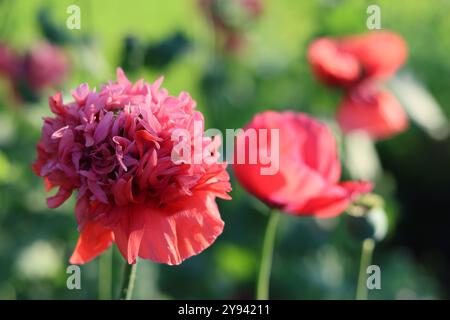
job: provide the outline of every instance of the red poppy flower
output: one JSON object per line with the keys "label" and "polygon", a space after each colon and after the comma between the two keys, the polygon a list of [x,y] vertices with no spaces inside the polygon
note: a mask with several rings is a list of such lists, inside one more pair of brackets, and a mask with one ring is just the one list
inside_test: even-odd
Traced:
{"label": "red poppy flower", "polygon": [[[248,137],[251,130],[255,130],[259,133],[263,129],[268,129],[269,139],[262,141],[257,133],[258,144],[250,144],[245,134],[239,135],[236,142],[236,152],[245,152],[246,162],[241,164],[235,160],[234,169],[236,177],[245,189],[270,206],[295,215],[314,215],[320,217],[329,217],[338,215],[344,211],[356,195],[370,191],[372,187],[370,183],[362,182],[339,182],[341,170],[335,139],[329,129],[322,123],[304,114],[291,112],[280,113],[269,111],[256,115],[244,130]],[[279,170],[274,175],[263,175],[261,169],[267,165],[263,155],[269,154],[273,143],[277,143],[269,133],[271,129],[279,129],[279,147],[271,151],[279,151],[278,162],[276,166]],[[257,155],[258,162],[252,165],[247,159]],[[271,155],[272,161],[277,161],[277,156]]]}
{"label": "red poppy flower", "polygon": [[387,138],[403,131],[408,127],[408,119],[404,110],[395,97],[387,91],[380,88],[371,82],[367,82],[354,87],[349,90],[339,108],[337,114],[337,121],[344,132],[348,132],[356,130],[361,130],[369,134],[372,138],[377,139]]}
{"label": "red poppy flower", "polygon": [[[170,96],[165,89],[159,89],[162,79],[151,85],[141,80],[133,84],[125,77],[123,71],[118,69],[118,80],[102,87],[100,91],[90,90],[87,84],[80,85],[72,94],[74,102],[63,103],[61,93],[49,98],[50,107],[55,116],[44,120],[41,139],[37,147],[38,157],[33,166],[35,173],[45,179],[47,188],[58,187],[57,193],[48,199],[48,206],[52,208],[59,206],[70,197],[73,191],[78,191],[75,212],[81,235],[70,261],[74,264],[84,264],[100,254],[115,242],[128,263],[134,263],[138,257],[168,264],[177,264],[209,247],[221,233],[224,225],[215,202],[216,197],[230,199],[227,193],[231,190],[225,164],[217,163],[217,148],[210,148],[208,161],[178,163],[172,160],[175,143],[172,136],[177,129],[190,133],[190,138],[206,146],[213,145],[211,138],[203,137],[203,115],[195,110],[195,103],[187,93],[182,93],[177,97]],[[201,124],[201,132],[194,132],[196,122]],[[195,158],[199,150],[193,149]]]}
{"label": "red poppy flower", "polygon": [[406,60],[407,56],[407,47],[402,37],[392,32],[384,31],[375,31],[363,35],[347,37],[341,39],[321,38],[313,42],[310,46],[308,52],[308,59],[314,73],[319,80],[325,84],[345,87],[367,79],[385,79],[393,75]]}

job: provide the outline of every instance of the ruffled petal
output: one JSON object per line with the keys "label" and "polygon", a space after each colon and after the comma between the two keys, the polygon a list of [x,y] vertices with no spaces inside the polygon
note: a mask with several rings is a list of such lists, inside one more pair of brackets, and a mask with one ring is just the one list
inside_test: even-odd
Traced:
{"label": "ruffled petal", "polygon": [[191,196],[185,198],[162,209],[155,208],[149,209],[146,218],[145,232],[141,244],[139,256],[146,259],[150,259],[156,262],[172,265],[178,265],[184,260],[194,255],[198,254],[211,245],[215,240],[223,231],[224,223],[221,219],[214,197],[205,192],[198,192]]}

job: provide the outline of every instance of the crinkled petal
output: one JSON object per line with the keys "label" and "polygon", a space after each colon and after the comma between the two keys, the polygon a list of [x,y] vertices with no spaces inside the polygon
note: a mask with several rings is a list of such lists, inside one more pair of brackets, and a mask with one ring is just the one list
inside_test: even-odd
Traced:
{"label": "crinkled petal", "polygon": [[172,265],[178,265],[184,260],[194,255],[198,254],[211,245],[215,240],[223,231],[224,223],[220,216],[214,197],[205,192],[200,192],[175,203],[174,203],[163,209],[148,209],[147,219],[144,236],[142,240],[139,256],[146,259],[150,259],[156,262]]}

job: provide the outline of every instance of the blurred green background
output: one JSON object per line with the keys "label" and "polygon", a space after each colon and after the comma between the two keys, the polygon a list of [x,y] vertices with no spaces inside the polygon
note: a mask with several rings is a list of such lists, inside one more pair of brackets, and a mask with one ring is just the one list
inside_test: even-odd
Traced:
{"label": "blurred green background", "polygon": [[[68,53],[71,60],[70,72],[62,84],[42,93],[42,100],[29,103],[12,101],[5,81],[0,81],[0,299],[104,299],[117,297],[124,262],[116,248],[82,267],[82,290],[68,290],[66,286],[68,260],[78,237],[72,201],[55,210],[46,209],[43,182],[32,174],[31,167],[40,133],[41,118],[50,113],[45,97],[60,88],[67,97],[71,89],[83,81],[94,87],[115,78],[115,68],[131,61],[127,75],[134,80],[143,77],[150,82],[164,74],[164,85],[173,96],[182,91],[189,91],[204,114],[208,127],[237,128],[244,126],[255,112],[268,109],[290,109],[307,112],[331,122],[341,94],[323,87],[314,80],[306,59],[307,46],[315,38],[325,35],[335,36],[366,32],[367,5],[380,5],[382,27],[399,33],[405,38],[410,50],[409,61],[405,67],[436,100],[445,115],[450,117],[450,18],[450,0],[361,1],[357,0],[263,1],[262,15],[243,24],[239,30],[246,39],[243,48],[235,52],[225,51],[218,43],[217,34],[195,0],[172,0],[86,1],[67,0],[51,1],[1,0],[0,5],[0,40],[20,51],[48,38]],[[450,138],[434,139],[413,122],[408,131],[376,145],[383,171],[377,181],[376,192],[385,197],[389,226],[388,236],[375,248],[374,263],[380,266],[382,274],[382,289],[369,292],[370,299],[450,298],[450,239],[448,233],[450,226]],[[226,224],[224,232],[208,250],[176,267],[158,265],[148,261],[140,261],[135,298],[236,299],[253,297],[266,218],[264,205],[245,193],[233,178],[232,202],[219,201],[222,217]],[[277,299],[354,299],[359,262],[361,241],[350,234],[345,217],[319,221],[313,218],[298,218],[284,215],[279,227],[274,257],[271,297]],[[130,58],[125,47],[126,42],[130,45],[153,47],[153,60],[139,66],[139,52]],[[65,29],[68,5],[77,4],[81,10],[81,30]],[[167,54],[177,50],[178,54],[164,64]]]}

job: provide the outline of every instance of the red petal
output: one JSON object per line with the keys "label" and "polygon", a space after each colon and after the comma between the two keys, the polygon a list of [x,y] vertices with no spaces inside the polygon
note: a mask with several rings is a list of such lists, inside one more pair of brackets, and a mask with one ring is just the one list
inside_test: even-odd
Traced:
{"label": "red petal", "polygon": [[349,181],[347,182],[343,182],[338,185],[328,187],[327,189],[321,192],[320,196],[310,199],[307,204],[303,207],[304,212],[308,212],[320,218],[326,218],[338,215],[345,211],[350,203],[357,195],[370,192],[373,188],[372,184],[368,182],[363,182]]}
{"label": "red petal", "polygon": [[144,232],[145,218],[147,208],[142,205],[126,205],[122,206],[118,206],[112,209],[111,215],[116,221],[110,226],[113,231],[115,241],[121,253],[130,265],[131,264],[135,263],[138,255],[142,237]]}
{"label": "red petal", "polygon": [[364,68],[365,76],[369,77],[386,79],[397,71],[401,65],[403,65],[407,58],[408,52],[407,46],[402,37],[393,32],[381,31],[377,31],[359,36],[351,37],[342,40],[341,46],[343,50],[355,56]]}
{"label": "red petal", "polygon": [[361,72],[358,60],[351,54],[341,50],[338,42],[332,39],[326,38],[322,38],[315,41],[309,46],[308,53],[308,60],[312,68],[314,73],[319,80],[325,84],[340,86],[346,86],[358,80]]}
{"label": "red petal", "polygon": [[361,181],[348,181],[344,182],[341,182],[339,185],[345,189],[350,197],[353,198],[358,195],[370,192],[373,190],[373,184],[369,182]]}
{"label": "red petal", "polygon": [[122,206],[134,201],[134,198],[132,192],[132,178],[129,178],[127,182],[124,178],[119,178],[116,182],[112,187],[112,191],[114,196],[115,202],[118,206]]}
{"label": "red petal", "polygon": [[340,106],[337,115],[337,120],[344,132],[349,132],[355,130],[361,130],[367,133],[375,139],[381,139],[390,137],[403,131],[408,127],[408,119],[406,113],[395,97],[387,91],[383,91],[376,87],[370,83],[363,83],[349,92]]}
{"label": "red petal", "polygon": [[350,198],[346,190],[338,186],[331,186],[321,192],[320,195],[309,200],[301,210],[306,213],[322,218],[334,217],[342,213],[347,207],[350,203]]}
{"label": "red petal", "polygon": [[163,210],[154,208],[149,209],[144,236],[142,240],[139,256],[146,259],[150,259],[156,262],[172,265],[180,264],[184,260],[194,255],[198,254],[211,245],[215,240],[223,231],[224,223],[221,219],[214,197],[204,192],[199,192],[194,195],[172,204]]}
{"label": "red petal", "polygon": [[101,224],[96,222],[89,222],[84,225],[82,230],[75,249],[70,259],[70,264],[83,264],[88,262],[93,259],[104,251],[109,248],[113,241],[113,237],[112,233],[110,229],[106,228]]}

